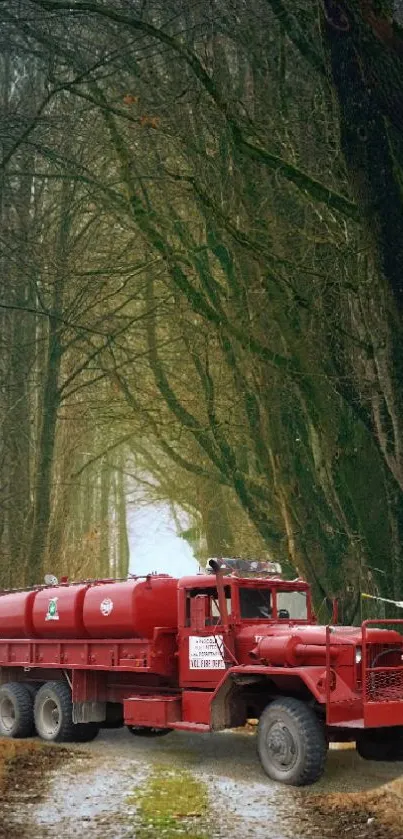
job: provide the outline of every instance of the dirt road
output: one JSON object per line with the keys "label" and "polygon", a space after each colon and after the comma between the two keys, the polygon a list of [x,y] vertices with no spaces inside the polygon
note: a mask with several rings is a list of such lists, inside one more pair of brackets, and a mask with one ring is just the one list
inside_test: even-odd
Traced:
{"label": "dirt road", "polygon": [[[403,792],[399,779],[403,772],[403,764],[365,763],[351,750],[330,750],[325,778],[313,787],[297,790],[272,783],[262,772],[256,756],[254,737],[243,733],[226,733],[196,736],[178,732],[157,740],[138,739],[125,730],[104,732],[89,746],[76,746],[61,754],[60,764],[49,771],[48,778],[38,777],[34,765],[21,783],[16,780],[1,809],[10,839],[72,839],[84,835],[90,839],[202,839],[209,836],[213,839],[264,839],[340,839],[340,831],[357,839],[402,839],[401,819]],[[157,788],[162,796],[167,795],[167,808],[154,810],[149,804]],[[187,789],[192,800],[191,810],[184,810],[183,788]],[[177,806],[171,798],[182,790],[182,797]],[[200,802],[205,799],[209,804],[204,809]]]}

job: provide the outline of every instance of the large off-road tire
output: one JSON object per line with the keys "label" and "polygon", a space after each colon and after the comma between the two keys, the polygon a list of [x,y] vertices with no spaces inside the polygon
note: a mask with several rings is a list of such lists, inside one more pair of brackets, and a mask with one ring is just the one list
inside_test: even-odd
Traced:
{"label": "large off-road tire", "polygon": [[36,696],[34,710],[35,726],[40,737],[45,740],[51,742],[70,742],[74,741],[74,724],[72,720],[72,705],[71,692],[67,683],[60,681],[51,681],[44,684],[39,690]]}
{"label": "large off-road tire", "polygon": [[168,728],[158,728],[139,726],[127,726],[128,730],[135,736],[147,738],[155,738],[159,737],[164,736],[172,732],[172,729]]}
{"label": "large off-road tire", "polygon": [[20,684],[23,684],[30,694],[32,701],[33,705],[38,691],[41,685],[39,683],[29,682],[23,682]]}
{"label": "large off-road tire", "polygon": [[359,755],[366,760],[395,762],[393,761],[403,761],[403,727],[391,727],[387,728],[369,729],[362,731],[357,735],[356,748]]}
{"label": "large off-road tire", "polygon": [[291,697],[284,697],[273,701],[263,712],[260,718],[258,729],[258,752],[263,767],[268,776],[276,781],[298,786],[312,784],[320,778],[324,770],[327,748],[324,726],[313,710],[302,701]]}
{"label": "large off-road tire", "polygon": [[0,735],[12,738],[25,738],[33,736],[34,732],[34,724],[33,701],[30,693],[24,685],[17,682],[5,683],[0,688]]}
{"label": "large off-road tire", "polygon": [[34,710],[35,726],[40,737],[49,742],[89,742],[95,738],[99,731],[99,724],[93,723],[74,724],[72,718],[72,701],[70,688],[67,683],[60,681],[46,682],[39,690],[36,696]]}

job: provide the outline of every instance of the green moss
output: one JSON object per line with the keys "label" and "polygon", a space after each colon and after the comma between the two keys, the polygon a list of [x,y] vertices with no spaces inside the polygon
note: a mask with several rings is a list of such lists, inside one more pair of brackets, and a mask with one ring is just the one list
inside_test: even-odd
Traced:
{"label": "green moss", "polygon": [[206,821],[208,814],[208,798],[205,786],[188,772],[169,769],[165,766],[156,767],[145,785],[128,799],[127,803],[137,807],[136,830],[136,839],[156,839],[160,837],[167,839],[207,839],[208,834]]}

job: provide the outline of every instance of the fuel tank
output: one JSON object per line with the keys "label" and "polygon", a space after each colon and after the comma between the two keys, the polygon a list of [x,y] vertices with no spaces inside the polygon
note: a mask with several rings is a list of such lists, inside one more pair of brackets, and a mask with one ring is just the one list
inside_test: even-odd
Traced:
{"label": "fuel tank", "polygon": [[85,596],[90,587],[87,583],[74,585],[59,586],[43,589],[37,592],[33,602],[32,617],[34,636],[43,638],[78,638],[87,637],[83,619],[83,607]]}
{"label": "fuel tank", "polygon": [[25,592],[16,592],[0,595],[0,638],[51,638],[55,639],[88,638],[127,638],[131,637],[152,638],[155,627],[177,628],[177,579],[164,575],[154,575],[144,579],[135,578],[122,582],[102,581],[88,583],[61,585]]}
{"label": "fuel tank", "polygon": [[35,590],[26,592],[18,592],[7,594],[0,596],[0,637],[7,638],[24,638],[34,636],[34,631],[32,617],[32,607],[36,594]]}
{"label": "fuel tank", "polygon": [[156,626],[176,628],[177,624],[177,579],[161,575],[143,579],[135,579],[122,582],[93,585],[87,592],[84,599],[83,616],[84,628],[91,638],[121,638],[136,637],[151,638]]}

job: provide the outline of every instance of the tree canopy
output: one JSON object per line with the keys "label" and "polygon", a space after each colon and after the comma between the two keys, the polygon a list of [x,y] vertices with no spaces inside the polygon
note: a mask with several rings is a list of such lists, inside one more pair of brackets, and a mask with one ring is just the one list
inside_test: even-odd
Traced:
{"label": "tree canopy", "polygon": [[76,574],[126,574],[128,565],[127,511],[138,492],[188,512],[192,525],[185,534],[194,542],[197,533],[210,554],[267,554],[311,580],[318,603],[341,595],[346,619],[355,619],[362,590],[392,597],[401,593],[403,508],[402,347],[403,148],[402,144],[403,44],[399,4],[369,0],[208,0],[118,0],[23,0],[0,3],[1,204],[0,229],[2,349],[0,373],[0,584],[38,583],[47,565]]}

